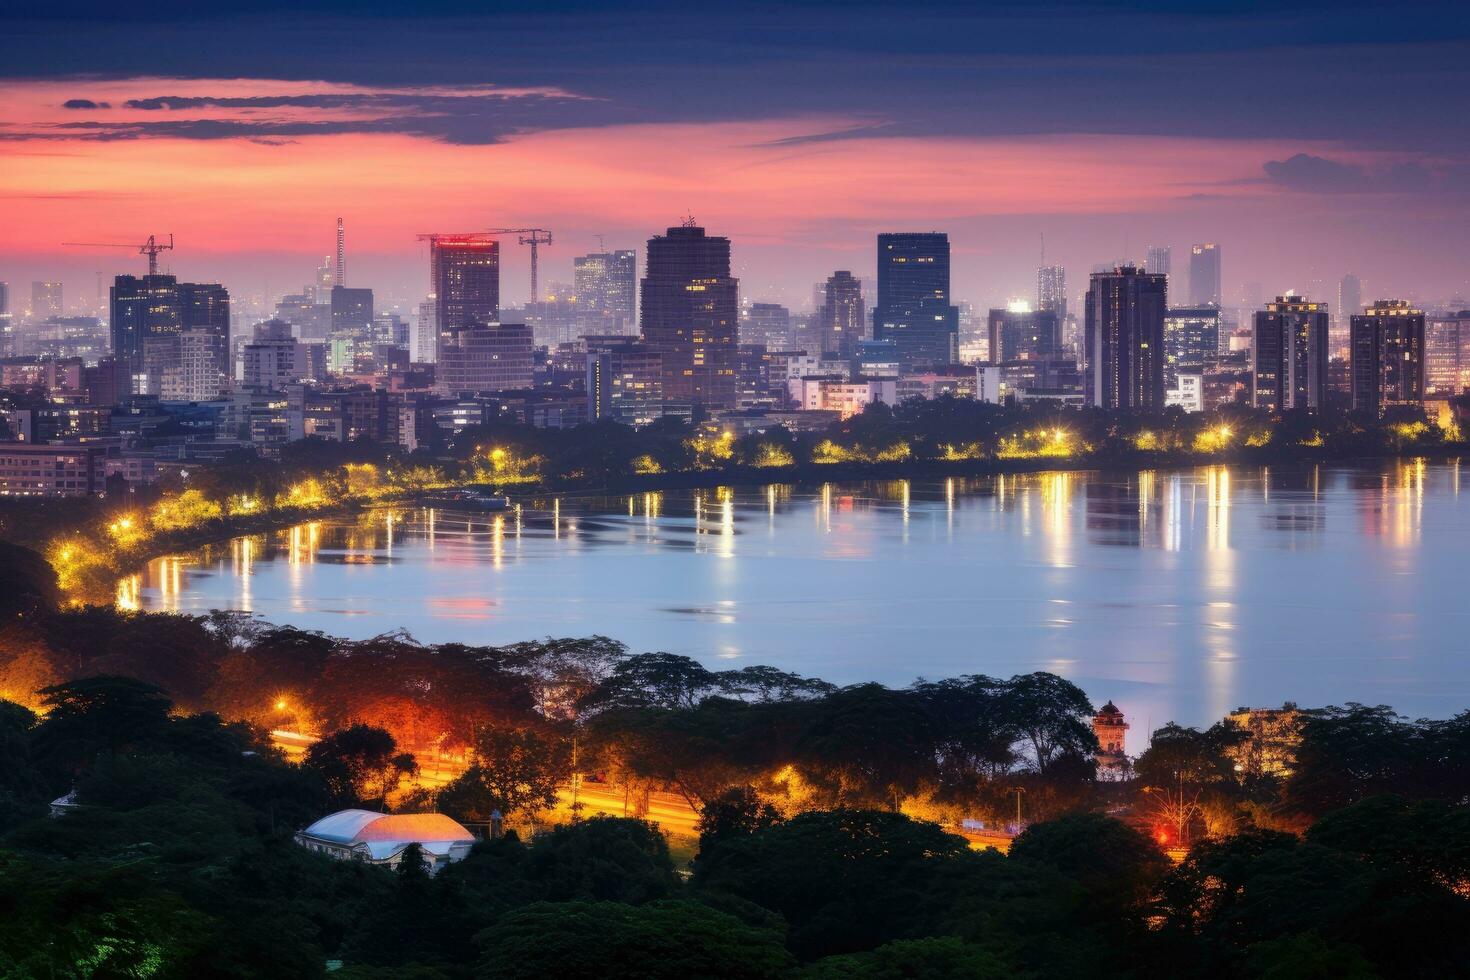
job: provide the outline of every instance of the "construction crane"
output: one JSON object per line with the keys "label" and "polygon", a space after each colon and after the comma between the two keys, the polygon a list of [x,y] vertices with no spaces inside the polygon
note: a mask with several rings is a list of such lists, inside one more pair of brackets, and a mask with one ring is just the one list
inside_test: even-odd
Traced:
{"label": "construction crane", "polygon": [[158,270],[157,256],[160,252],[174,249],[174,241],[173,236],[170,232],[168,244],[159,244],[156,240],[156,236],[152,235],[141,246],[132,244],[72,242],[63,242],[62,246],[128,248],[137,250],[139,254],[147,255],[149,264],[148,275],[156,275]]}
{"label": "construction crane", "polygon": [[452,242],[469,243],[486,236],[519,235],[519,244],[531,246],[531,304],[539,302],[538,281],[538,246],[552,244],[552,233],[548,230],[536,228],[492,228],[479,232],[447,234],[418,234],[419,241],[429,241],[433,244],[441,241]]}
{"label": "construction crane", "polygon": [[530,246],[531,304],[539,303],[538,278],[538,246],[552,244],[552,233],[548,230],[536,228],[502,228],[489,230],[489,234],[505,235],[514,234],[518,235],[519,244]]}

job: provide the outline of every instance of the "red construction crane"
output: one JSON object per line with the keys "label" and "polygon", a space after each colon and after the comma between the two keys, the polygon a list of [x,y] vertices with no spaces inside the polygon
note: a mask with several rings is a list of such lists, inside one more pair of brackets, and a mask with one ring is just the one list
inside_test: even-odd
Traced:
{"label": "red construction crane", "polygon": [[174,249],[174,237],[170,232],[168,244],[159,244],[156,240],[156,236],[150,235],[143,245],[108,243],[63,242],[62,246],[99,247],[108,247],[136,249],[140,254],[147,255],[149,263],[148,275],[157,275],[157,256],[161,251]]}

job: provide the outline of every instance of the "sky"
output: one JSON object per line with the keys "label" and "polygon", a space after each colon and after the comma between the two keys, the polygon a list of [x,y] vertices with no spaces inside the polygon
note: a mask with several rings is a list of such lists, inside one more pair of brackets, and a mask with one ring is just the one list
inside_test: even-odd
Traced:
{"label": "sky", "polygon": [[[572,257],[598,248],[633,248],[688,215],[730,240],[745,299],[807,305],[813,284],[839,268],[870,277],[878,231],[946,230],[954,246],[954,296],[982,307],[1033,294],[1040,259],[1065,265],[1075,295],[1095,264],[1142,257],[1148,244],[1172,245],[1180,274],[1191,242],[1220,243],[1227,300],[1254,282],[1267,295],[1293,289],[1331,302],[1344,272],[1363,278],[1366,297],[1404,296],[1435,305],[1470,293],[1470,15],[1452,3],[1276,2],[791,3],[485,2],[158,2],[134,6],[58,0],[6,15],[0,45],[0,276],[24,308],[32,278],[61,279],[78,310],[96,300],[98,279],[144,268],[137,254],[62,242],[131,242],[172,232],[178,245],[162,264],[187,279],[223,281],[245,303],[299,290],[332,247],[337,216],[347,223],[348,284],[376,287],[384,304],[414,305],[427,288],[427,260],[416,234],[527,226],[551,229],[555,242],[542,251],[542,282],[569,280]],[[529,293],[526,249],[508,241],[503,258],[503,301],[522,303]]]}

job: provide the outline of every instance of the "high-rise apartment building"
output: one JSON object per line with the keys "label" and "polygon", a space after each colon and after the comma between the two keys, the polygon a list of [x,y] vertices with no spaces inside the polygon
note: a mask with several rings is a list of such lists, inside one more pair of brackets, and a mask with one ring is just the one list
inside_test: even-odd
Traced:
{"label": "high-rise apartment building", "polygon": [[1145,271],[1149,274],[1162,275],[1168,276],[1171,272],[1172,258],[1172,246],[1148,245],[1146,251]]}
{"label": "high-rise apartment building", "polygon": [[666,402],[712,409],[730,409],[736,406],[736,376],[738,353],[738,280],[730,276],[730,243],[728,238],[709,235],[691,221],[648,240],[645,275],[641,282],[640,325],[642,339],[662,355],[663,393]]}
{"label": "high-rise apartment building", "polygon": [[1191,247],[1190,262],[1190,305],[1196,307],[1209,305],[1220,306],[1222,301],[1221,259],[1219,246],[1214,243],[1195,244]]}
{"label": "high-rise apartment building", "polygon": [[1066,276],[1064,267],[1057,265],[1038,268],[1037,309],[1056,313],[1060,322],[1065,322],[1067,314]]}
{"label": "high-rise apartment building", "polygon": [[467,325],[499,322],[499,243],[493,236],[486,234],[445,234],[429,236],[431,293],[434,298],[435,330],[442,331]]}
{"label": "high-rise apartment building", "polygon": [[1252,341],[1252,401],[1255,407],[1281,411],[1296,409],[1320,410],[1326,403],[1328,389],[1329,335],[1329,316],[1326,305],[1289,294],[1277,298],[1255,313]]}
{"label": "high-rise apartment building", "polygon": [[13,317],[10,306],[9,284],[4,282],[0,282],[0,356],[10,356],[16,352]]}
{"label": "high-rise apartment building", "polygon": [[1350,317],[1350,372],[1353,409],[1377,414],[1392,406],[1413,406],[1421,404],[1424,396],[1424,363],[1426,319],[1424,312],[1401,300],[1378,300],[1361,314]]}
{"label": "high-rise apartment building", "polygon": [[1202,308],[1186,307],[1168,309],[1164,321],[1164,375],[1166,388],[1175,388],[1179,374],[1201,374],[1218,364],[1221,314],[1217,307],[1207,306]]}
{"label": "high-rise apartment building", "polygon": [[823,353],[850,358],[855,355],[859,344],[867,336],[865,305],[859,280],[848,271],[838,270],[825,282],[823,302],[817,313]]}
{"label": "high-rise apartment building", "polygon": [[874,315],[874,339],[893,341],[904,369],[944,366],[958,362],[958,309],[951,301],[950,244],[946,233],[887,233],[879,235],[877,244],[878,294]]}
{"label": "high-rise apartment building", "polygon": [[1167,279],[1161,275],[1150,275],[1132,266],[1119,266],[1108,272],[1093,273],[1086,299],[1086,319],[1084,388],[1086,404],[1096,407],[1157,412],[1165,407],[1164,362],[1164,320],[1167,307]]}
{"label": "high-rise apartment building", "polygon": [[635,332],[636,321],[635,312],[637,287],[636,254],[633,250],[619,250],[611,252],[592,253],[574,258],[574,275],[573,288],[576,306],[581,322],[578,328],[582,334],[630,334]]}

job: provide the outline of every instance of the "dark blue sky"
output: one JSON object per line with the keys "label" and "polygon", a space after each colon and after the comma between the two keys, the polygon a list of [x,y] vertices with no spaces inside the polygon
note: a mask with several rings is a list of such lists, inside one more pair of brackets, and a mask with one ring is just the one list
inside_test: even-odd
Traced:
{"label": "dark blue sky", "polygon": [[[1203,168],[1177,200],[1204,202],[1255,183],[1301,221],[1318,223],[1341,250],[1303,273],[1333,281],[1344,265],[1382,264],[1396,289],[1451,292],[1465,284],[1463,253],[1470,172],[1470,16],[1462,3],[811,3],[711,5],[692,3],[358,3],[336,2],[92,4],[62,0],[10,16],[0,43],[0,77],[78,82],[74,105],[44,127],[12,127],[6,141],[250,140],[283,144],[331,134],[401,134],[437,143],[481,148],[540,132],[792,119],[804,122],[770,140],[772,155],[849,142],[1036,139],[1088,136],[1200,140],[1202,146],[1260,145],[1258,166]],[[1005,268],[983,287],[1003,290],[1029,264],[1004,254],[1005,236],[1034,239],[1024,215],[1059,242],[1075,236],[1077,263],[1156,239],[1175,242],[1245,233],[1239,226],[1214,231],[1200,215],[1143,216],[1136,204],[1109,205],[1107,222],[1072,202],[1053,210],[1043,202],[1001,218],[994,207],[956,202],[956,227],[991,213],[993,233],[975,246]],[[135,78],[317,80],[404,91],[249,96],[170,81],[132,103],[129,118],[117,118],[96,80]],[[516,100],[424,91],[424,87],[471,85],[538,90]],[[1244,242],[1233,245],[1239,276],[1256,280],[1281,264],[1279,248],[1249,265]],[[863,219],[835,212],[828,233],[869,235]],[[1376,240],[1396,254],[1381,259],[1369,254]],[[1405,220],[1422,223],[1417,237],[1403,233]],[[657,217],[636,234],[650,233],[670,218]],[[1119,143],[1119,156],[1146,151]],[[1408,273],[1433,260],[1419,280]],[[1278,239],[1291,222],[1268,229]]]}

